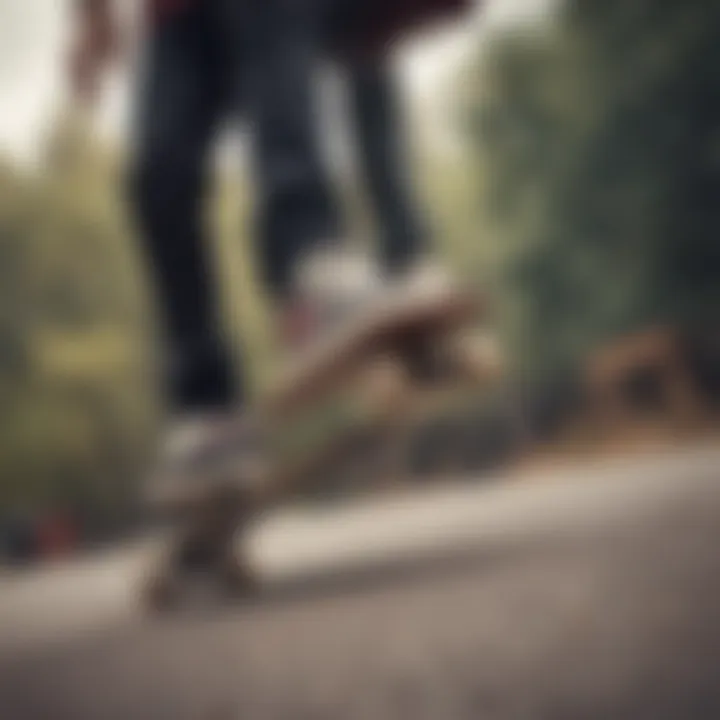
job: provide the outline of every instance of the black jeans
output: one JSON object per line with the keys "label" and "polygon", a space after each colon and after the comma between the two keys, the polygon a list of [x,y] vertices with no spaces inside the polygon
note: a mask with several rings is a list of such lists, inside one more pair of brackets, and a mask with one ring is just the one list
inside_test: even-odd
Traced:
{"label": "black jeans", "polygon": [[428,249],[428,233],[417,202],[413,194],[412,167],[403,138],[405,130],[402,121],[399,96],[391,70],[386,63],[367,61],[348,63],[344,66],[350,101],[350,116],[353,121],[358,159],[375,219],[380,243],[380,253],[386,270],[400,271]]}
{"label": "black jeans", "polygon": [[[223,124],[242,115],[249,120],[253,136],[253,176],[256,199],[255,238],[260,271],[268,293],[280,299],[289,293],[296,259],[312,245],[341,237],[343,229],[319,147],[314,78],[326,28],[318,5],[292,0],[203,0],[152,29],[148,40],[132,166],[131,192],[136,222],[153,270],[161,312],[166,323],[170,360],[168,378],[171,401],[180,409],[203,409],[237,402],[242,394],[235,383],[225,339],[219,327],[216,286],[205,236],[205,213],[212,145]],[[365,64],[348,69],[362,162],[377,213],[388,265],[397,266],[416,254],[423,238],[407,189],[391,84],[382,66]]]}

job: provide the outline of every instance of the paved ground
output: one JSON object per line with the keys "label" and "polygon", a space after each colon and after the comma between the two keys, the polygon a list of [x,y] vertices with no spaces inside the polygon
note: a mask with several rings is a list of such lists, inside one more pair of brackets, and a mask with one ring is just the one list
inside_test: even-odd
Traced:
{"label": "paved ground", "polygon": [[260,527],[251,547],[266,582],[261,598],[244,606],[195,608],[162,620],[143,617],[133,603],[133,585],[149,553],[146,544],[80,563],[19,577],[0,577],[0,718],[68,720],[102,719],[369,718],[526,720],[687,720],[720,718],[720,450],[706,447],[665,456],[572,469],[510,485],[454,486],[427,492],[417,498],[321,511],[286,513]]}

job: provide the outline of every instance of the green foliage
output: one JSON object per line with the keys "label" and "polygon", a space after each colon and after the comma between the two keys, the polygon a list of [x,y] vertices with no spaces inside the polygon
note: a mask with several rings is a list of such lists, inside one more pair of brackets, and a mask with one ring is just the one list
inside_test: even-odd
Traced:
{"label": "green foliage", "polygon": [[73,118],[62,119],[48,147],[47,163],[38,174],[23,174],[8,165],[0,168],[0,510],[35,508],[67,502],[95,513],[120,512],[131,500],[142,464],[152,443],[156,412],[149,372],[151,351],[148,305],[132,244],[116,196],[112,159],[80,139],[87,136]]}
{"label": "green foliage", "polygon": [[716,237],[720,224],[720,210],[716,210],[720,132],[720,87],[717,82],[720,41],[720,7],[700,0],[687,1],[568,0],[558,21],[535,34],[501,36],[478,61],[468,100],[470,104],[469,128],[481,177],[481,218],[493,239],[495,253],[487,258],[496,270],[517,358],[524,372],[542,375],[576,364],[604,339],[649,323],[669,320],[683,324],[712,323],[720,297],[720,259]]}

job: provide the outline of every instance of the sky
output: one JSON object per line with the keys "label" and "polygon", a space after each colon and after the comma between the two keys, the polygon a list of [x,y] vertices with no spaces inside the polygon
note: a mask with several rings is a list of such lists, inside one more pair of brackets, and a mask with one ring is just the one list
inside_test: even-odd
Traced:
{"label": "sky", "polygon": [[[67,43],[69,0],[0,0],[0,154],[22,162],[32,161],[48,123],[63,106],[63,53]],[[430,98],[472,40],[475,44],[485,32],[504,25],[541,16],[546,12],[549,0],[488,0],[483,11],[477,11],[473,17],[430,38],[424,38],[403,51],[398,60],[411,101],[422,106],[430,115],[427,120],[433,122]],[[127,78],[117,77],[110,84],[102,102],[97,124],[99,131],[115,140],[122,140],[126,126],[129,82]]]}

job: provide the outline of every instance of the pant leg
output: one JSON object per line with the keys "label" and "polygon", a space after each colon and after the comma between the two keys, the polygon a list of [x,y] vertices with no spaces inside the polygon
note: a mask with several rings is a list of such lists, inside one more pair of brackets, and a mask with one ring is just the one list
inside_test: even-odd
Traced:
{"label": "pant leg", "polygon": [[151,29],[139,101],[139,114],[131,172],[131,198],[134,215],[146,254],[150,262],[162,319],[166,323],[168,346],[168,384],[172,402],[180,409],[194,410],[228,404],[236,395],[229,357],[218,321],[216,291],[205,233],[205,206],[211,145],[226,102],[229,68],[222,50],[212,12],[213,2],[196,3],[193,10],[184,10]]}
{"label": "pant leg", "polygon": [[411,175],[412,169],[405,142],[405,130],[399,105],[400,99],[389,65],[381,57],[374,60],[352,62],[347,65],[351,112],[356,132],[358,157],[376,218],[381,242],[381,252],[386,268],[392,271],[401,270],[428,250],[428,233],[414,193]]}
{"label": "pant leg", "polygon": [[252,5],[247,64],[250,71],[245,86],[247,105],[255,136],[254,151],[256,200],[256,233],[260,267],[268,292],[280,299],[291,291],[293,270],[302,255],[316,245],[337,240],[342,234],[341,222],[322,155],[319,136],[316,75],[319,49],[320,14],[317,3],[294,0],[248,0]]}

